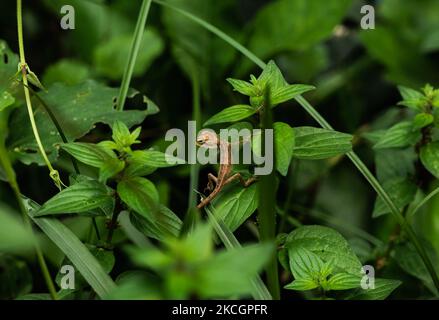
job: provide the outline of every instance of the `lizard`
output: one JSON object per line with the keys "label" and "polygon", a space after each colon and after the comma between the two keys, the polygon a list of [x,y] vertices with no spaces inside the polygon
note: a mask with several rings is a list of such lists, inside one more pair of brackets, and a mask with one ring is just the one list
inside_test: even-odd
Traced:
{"label": "lizard", "polygon": [[248,180],[244,180],[240,173],[232,174],[232,167],[233,169],[232,160],[231,143],[222,140],[218,138],[217,134],[209,130],[203,130],[198,134],[196,144],[199,146],[210,148],[219,148],[220,154],[220,165],[217,176],[216,176],[211,173],[208,174],[208,180],[207,189],[211,191],[209,195],[201,200],[197,207],[199,210],[209,204],[220,192],[226,185],[238,179],[244,187],[248,187],[257,180],[256,177],[249,178]]}

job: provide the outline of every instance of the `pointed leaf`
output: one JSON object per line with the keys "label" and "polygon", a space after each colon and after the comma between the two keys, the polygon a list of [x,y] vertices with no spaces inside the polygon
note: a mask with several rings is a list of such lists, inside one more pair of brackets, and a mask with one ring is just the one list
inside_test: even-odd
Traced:
{"label": "pointed leaf", "polygon": [[299,159],[314,160],[330,158],[339,155],[344,154],[352,150],[352,141],[353,137],[351,135],[330,130],[310,127],[300,127],[294,128],[295,136],[295,147],[293,153],[293,157]]}
{"label": "pointed leaf", "polygon": [[60,144],[60,147],[71,155],[79,161],[90,166],[99,168],[104,165],[105,162],[112,159],[117,159],[115,154],[107,149],[99,145],[88,143],[73,142],[75,143]]}
{"label": "pointed leaf", "polygon": [[67,214],[84,212],[105,206],[113,201],[113,199],[106,186],[96,181],[91,180],[87,181],[82,181],[71,186],[63,190],[43,204],[39,210],[33,214],[36,217],[57,214]]}
{"label": "pointed leaf", "polygon": [[204,126],[221,123],[234,122],[242,120],[247,118],[256,113],[257,109],[247,105],[234,105],[236,106],[229,107],[216,114],[204,123]]}

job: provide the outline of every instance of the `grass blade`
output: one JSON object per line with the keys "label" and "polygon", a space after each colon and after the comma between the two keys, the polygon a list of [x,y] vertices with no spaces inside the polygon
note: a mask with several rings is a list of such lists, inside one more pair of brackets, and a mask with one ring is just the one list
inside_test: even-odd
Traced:
{"label": "grass blade", "polygon": [[[237,248],[241,247],[240,243],[233,234],[227,227],[222,220],[216,217],[209,208],[205,207],[205,211],[207,212],[209,219],[218,235],[226,248],[229,249]],[[258,276],[252,281],[254,289],[253,295],[254,299],[259,300],[273,300],[270,293],[261,278]]]}
{"label": "grass blade", "polygon": [[28,214],[33,221],[60,249],[67,256],[84,278],[98,295],[103,298],[116,288],[116,285],[110,277],[110,276],[106,274],[99,263],[96,259],[79,239],[64,225],[59,220],[52,218],[36,218],[35,214],[38,205],[27,198],[24,200]]}
{"label": "grass blade", "polygon": [[408,213],[408,217],[412,217],[430,200],[438,194],[439,194],[439,188],[437,188],[434,190],[425,197],[412,211]]}
{"label": "grass blade", "polygon": [[133,40],[129,56],[124,72],[117,102],[116,110],[119,111],[123,110],[129,89],[130,84],[141,43],[145,28],[145,26],[151,3],[151,0],[143,0],[141,8],[139,14],[133,37]]}

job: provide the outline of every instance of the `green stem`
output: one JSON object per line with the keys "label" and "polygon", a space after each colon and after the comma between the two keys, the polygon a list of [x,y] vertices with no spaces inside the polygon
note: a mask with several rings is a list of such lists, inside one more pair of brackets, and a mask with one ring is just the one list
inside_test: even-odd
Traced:
{"label": "green stem", "polygon": [[[275,173],[274,169],[270,174],[261,176],[258,183],[259,193],[258,216],[260,241],[265,242],[274,242],[276,237],[276,188],[274,187],[276,184]],[[278,264],[276,254],[273,255],[266,268],[267,279],[268,287],[274,299],[279,300],[280,298],[280,292],[278,270]],[[263,154],[267,157],[267,153],[265,143],[265,137],[267,130],[273,130],[273,122],[270,102],[269,99],[269,88],[267,88],[264,101],[264,106],[261,110],[261,119],[260,126],[262,130],[262,144]],[[274,154],[273,152],[271,160],[273,164],[275,163]],[[272,141],[269,142],[274,143],[274,136]]]}
{"label": "green stem", "polygon": [[130,51],[129,56],[124,72],[121,85],[117,101],[116,111],[123,111],[128,92],[135,65],[143,36],[144,34],[145,26],[151,4],[151,0],[143,0],[138,17],[138,18],[134,33],[133,40]]}
{"label": "green stem", "polygon": [[31,125],[34,136],[38,146],[40,152],[50,173],[50,176],[58,188],[61,189],[62,182],[61,182],[58,171],[53,168],[51,163],[46,153],[40,137],[33,113],[32,102],[31,104],[30,93],[28,87],[28,77],[27,79],[28,67],[25,57],[23,34],[22,11],[22,0],[17,0],[17,24],[19,49],[20,63],[19,67],[22,74],[26,104]]}
{"label": "green stem", "polygon": [[[183,236],[192,229],[195,224],[197,219],[198,219],[199,211],[196,207],[197,201],[197,194],[194,190],[198,190],[199,180],[200,164],[192,164],[190,170],[190,180],[188,202],[188,206],[185,218],[181,230],[180,235]],[[192,110],[193,115],[192,116],[196,123],[196,133],[200,129],[201,117],[201,108],[200,103],[201,97],[199,77],[195,73],[192,78],[193,112]]]}
{"label": "green stem", "polygon": [[[224,222],[213,213],[210,209],[212,206],[210,205],[209,207],[205,207],[205,210],[211,223],[217,234],[225,246],[228,250],[241,247],[240,243],[233,234],[233,232],[226,226]],[[272,297],[269,292],[261,278],[258,276],[252,280],[252,284],[254,289],[252,294],[255,300],[272,300]]]}
{"label": "green stem", "polygon": [[[347,155],[357,168],[371,185],[377,193],[385,202],[394,217],[405,230],[411,241],[424,262],[437,289],[439,290],[439,279],[437,274],[430,259],[426,253],[413,229],[406,222],[404,218],[392,200],[370,171],[354,152],[351,152]],[[167,3],[157,0],[152,0],[156,3],[169,8],[185,16],[194,22],[202,26],[220,38],[240,52],[261,68],[265,68],[266,64],[254,54],[240,44],[229,36],[214,26],[190,13]],[[334,130],[331,126],[314,108],[310,103],[301,96],[299,96],[294,99],[324,128]]]}
{"label": "green stem", "polygon": [[[60,124],[51,109],[46,102],[42,99],[38,93],[29,86],[24,84],[23,82],[17,81],[21,84],[26,87],[27,87],[30,92],[41,104],[49,116],[52,122],[55,126],[61,138],[64,143],[68,143],[69,142]],[[76,160],[73,156],[69,155],[69,157],[71,161],[76,174],[80,174],[80,171]]]}

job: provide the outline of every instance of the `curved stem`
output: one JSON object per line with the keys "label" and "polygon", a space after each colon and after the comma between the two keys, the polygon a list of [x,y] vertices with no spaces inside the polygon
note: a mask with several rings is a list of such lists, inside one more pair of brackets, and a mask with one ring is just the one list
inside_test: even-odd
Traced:
{"label": "curved stem", "polygon": [[[23,82],[17,81],[27,88],[30,92],[41,104],[55,126],[61,138],[64,143],[68,143],[69,142],[60,124],[51,109],[46,102],[42,99],[38,93],[33,90],[30,86],[26,86]],[[73,156],[69,154],[68,156],[71,162],[73,167],[76,174],[81,174],[79,168],[78,164],[76,160]],[[101,239],[99,231],[95,217],[92,217],[92,227],[94,228],[97,239],[99,240]]]}
{"label": "curved stem", "polygon": [[20,63],[19,67],[22,74],[26,104],[31,125],[34,136],[38,146],[39,150],[50,173],[50,176],[58,188],[61,189],[62,182],[61,182],[58,171],[53,168],[51,163],[46,153],[39,134],[34,115],[29,91],[28,86],[28,80],[27,76],[28,72],[28,66],[26,62],[25,56],[23,34],[22,11],[22,0],[17,0],[17,15],[18,37],[19,49]]}

